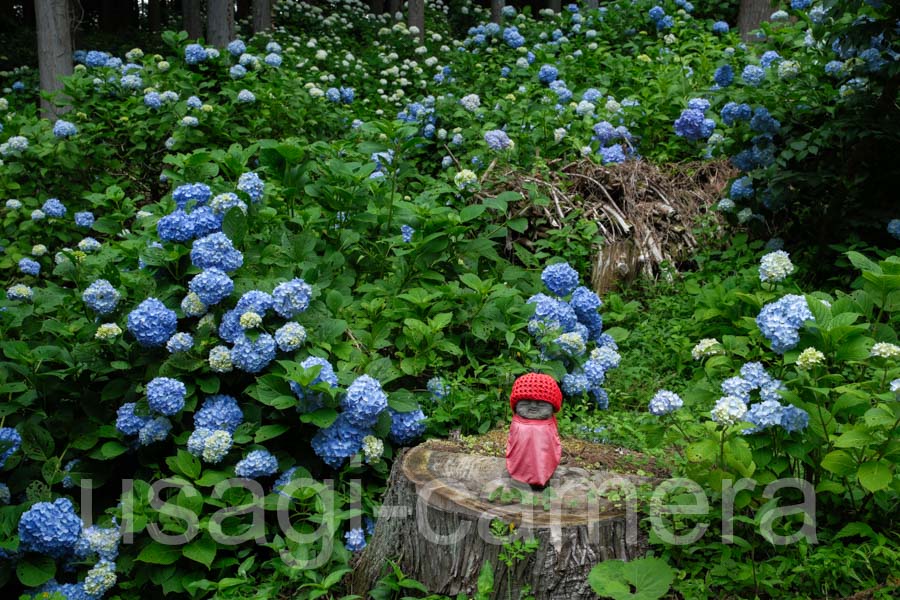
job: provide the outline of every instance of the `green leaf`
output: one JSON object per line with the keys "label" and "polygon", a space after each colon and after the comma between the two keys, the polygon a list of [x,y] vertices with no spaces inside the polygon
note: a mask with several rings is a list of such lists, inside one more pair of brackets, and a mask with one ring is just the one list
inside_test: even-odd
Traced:
{"label": "green leaf", "polygon": [[493,568],[489,560],[485,560],[477,580],[477,593],[479,598],[489,598],[494,590],[494,577]]}
{"label": "green leaf", "polygon": [[845,526],[835,535],[835,539],[842,539],[846,537],[859,536],[866,537],[871,539],[876,537],[874,531],[868,524],[860,522],[851,522]]}
{"label": "green leaf", "polygon": [[596,565],[589,574],[588,581],[594,591],[602,597],[617,600],[657,600],[667,593],[675,577],[675,573],[664,560],[657,558],[642,558],[627,563],[619,560],[607,560]]}
{"label": "green leaf", "polygon": [[241,246],[248,229],[246,216],[239,207],[233,207],[226,212],[222,225],[222,232],[232,241],[235,246]]}
{"label": "green leaf", "polygon": [[891,465],[885,460],[879,460],[877,461],[868,461],[861,464],[857,474],[860,484],[866,489],[872,492],[878,491],[884,489],[889,486],[893,478],[893,474],[891,469]]}
{"label": "green leaf", "polygon": [[528,220],[524,217],[519,217],[521,218],[512,219],[508,221],[506,225],[510,229],[519,233],[524,233],[528,227]]}
{"label": "green leaf", "polygon": [[303,414],[300,416],[300,420],[305,423],[310,423],[322,428],[328,427],[336,420],[338,415],[337,411],[332,408],[325,407],[312,412]]}
{"label": "green leaf", "polygon": [[871,444],[874,440],[872,437],[866,430],[854,429],[845,432],[832,442],[836,448],[863,448]]}
{"label": "green leaf", "polygon": [[686,446],[685,453],[688,460],[692,462],[712,462],[716,460],[719,450],[719,446],[715,440],[711,439],[704,439]]}
{"label": "green leaf", "polygon": [[172,564],[178,560],[182,554],[180,547],[166,545],[153,541],[142,549],[136,560],[139,561],[152,564],[167,565]]}
{"label": "green leaf", "polygon": [[415,398],[414,394],[404,389],[389,392],[388,399],[388,405],[397,412],[410,412],[421,408]]}
{"label": "green leaf", "polygon": [[828,453],[822,460],[821,467],[839,476],[846,476],[855,472],[856,468],[856,462],[850,454],[842,450],[836,450]]}
{"label": "green leaf", "polygon": [[16,568],[16,573],[19,580],[23,585],[30,587],[36,587],[43,584],[55,576],[56,570],[56,564],[53,558],[43,555],[29,555],[26,559],[19,562]]}
{"label": "green leaf", "polygon": [[178,449],[176,461],[178,467],[185,476],[192,480],[198,478],[201,472],[201,467],[199,459],[195,456],[184,450]]}
{"label": "green leaf", "polygon": [[480,216],[485,211],[486,207],[482,204],[477,204],[475,205],[469,205],[463,208],[460,212],[460,222],[466,222],[472,220]]}
{"label": "green leaf", "polygon": [[209,569],[216,555],[217,547],[216,542],[208,535],[204,535],[183,547],[183,554],[188,558],[204,565]]}
{"label": "green leaf", "polygon": [[254,438],[254,443],[260,443],[279,436],[289,430],[288,426],[284,424],[272,424],[260,427],[257,431]]}

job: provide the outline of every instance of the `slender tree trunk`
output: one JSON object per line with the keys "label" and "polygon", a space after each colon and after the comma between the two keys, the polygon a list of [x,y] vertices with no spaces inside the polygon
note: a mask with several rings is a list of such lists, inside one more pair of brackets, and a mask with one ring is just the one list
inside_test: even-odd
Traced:
{"label": "slender tree trunk", "polygon": [[546,7],[552,9],[556,13],[561,13],[561,0],[546,0]]}
{"label": "slender tree trunk", "polygon": [[209,0],[208,4],[207,37],[207,42],[216,47],[221,48],[225,48],[230,41],[234,38],[234,3],[230,0]]}
{"label": "slender tree trunk", "polygon": [[253,0],[253,32],[257,33],[269,30],[272,26],[272,5],[271,0]]}
{"label": "slender tree trunk", "polygon": [[389,0],[388,6],[392,17],[396,18],[396,14],[400,12],[400,9],[402,4],[402,0]]}
{"label": "slender tree trunk", "polygon": [[383,13],[385,8],[385,0],[370,0],[370,8],[373,14],[379,15]]}
{"label": "slender tree trunk", "polygon": [[739,8],[738,19],[738,26],[741,36],[744,41],[750,41],[752,38],[751,32],[759,28],[761,22],[767,20],[772,11],[769,0],[741,0]]}
{"label": "slender tree trunk", "polygon": [[[72,55],[73,51],[71,39],[69,6],[67,0],[35,0],[35,10],[37,25],[38,56],[41,92],[57,92],[63,88],[61,77],[71,75],[73,71]],[[46,99],[41,99],[42,115],[54,121],[66,109],[58,108]]]}
{"label": "slender tree trunk", "polygon": [[417,37],[420,43],[424,42],[425,19],[424,18],[424,4],[425,0],[408,0],[408,27],[415,27],[418,29],[418,33]]}
{"label": "slender tree trunk", "polygon": [[161,29],[161,13],[160,0],[148,0],[148,30],[155,33]]}
{"label": "slender tree trunk", "polygon": [[491,17],[491,21],[495,23],[500,24],[503,18],[502,11],[505,5],[505,0],[491,0],[490,5]]}
{"label": "slender tree trunk", "polygon": [[200,0],[182,0],[182,9],[184,30],[187,31],[189,39],[195,40],[203,36],[203,31],[200,8]]}

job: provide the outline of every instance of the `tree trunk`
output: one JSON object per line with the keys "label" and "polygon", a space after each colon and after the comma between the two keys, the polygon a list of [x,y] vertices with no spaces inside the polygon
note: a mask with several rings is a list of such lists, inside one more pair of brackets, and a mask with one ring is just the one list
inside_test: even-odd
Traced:
{"label": "tree trunk", "polygon": [[755,30],[759,28],[761,22],[767,20],[772,11],[769,0],[740,0],[738,19],[737,25],[743,41],[751,41],[753,36],[750,34]]}
{"label": "tree trunk", "polygon": [[384,13],[385,5],[385,0],[370,0],[369,4],[371,10],[374,15],[379,15]]}
{"label": "tree trunk", "polygon": [[272,26],[272,7],[271,0],[253,0],[253,32],[257,33],[269,30]]}
{"label": "tree trunk", "polygon": [[188,39],[195,40],[203,36],[203,31],[200,8],[200,0],[182,0],[182,9],[184,30],[188,32]]}
{"label": "tree trunk", "polygon": [[160,0],[148,0],[147,10],[148,14],[148,29],[152,32],[158,32],[161,28],[161,11]]}
{"label": "tree trunk", "polygon": [[388,6],[392,17],[396,19],[396,14],[400,13],[400,9],[402,5],[402,0],[389,0],[389,4]]}
{"label": "tree trunk", "polygon": [[234,37],[234,6],[232,0],[209,0],[208,4],[207,37],[207,42],[220,49],[224,49],[227,45]]}
{"label": "tree trunk", "polygon": [[[42,92],[56,92],[64,88],[60,78],[74,73],[72,57],[73,51],[71,39],[69,6],[67,0],[35,0],[35,11],[37,26],[37,39],[40,85]],[[42,98],[41,106],[44,117],[54,120],[66,110],[58,108],[48,100]]]}
{"label": "tree trunk", "polygon": [[559,14],[561,11],[561,0],[546,0],[546,7],[553,10],[555,13]]}
{"label": "tree trunk", "polygon": [[417,37],[420,43],[424,43],[424,31],[425,27],[424,8],[424,4],[425,0],[408,0],[408,27],[416,27],[418,31]]}
{"label": "tree trunk", "polygon": [[500,24],[503,18],[502,11],[505,5],[505,0],[491,0],[490,5],[491,17],[491,21],[495,23]]}
{"label": "tree trunk", "polygon": [[[536,600],[584,600],[597,598],[586,581],[588,573],[595,564],[606,559],[632,559],[643,555],[648,543],[639,534],[637,511],[613,505],[603,497],[611,490],[623,497],[645,479],[560,465],[550,482],[551,492],[535,492],[507,476],[505,459],[442,451],[438,445],[427,442],[400,455],[393,466],[375,531],[351,576],[352,593],[365,595],[386,568],[387,560],[395,560],[404,574],[423,583],[432,593],[444,595],[473,594],[482,566],[488,561],[494,571],[494,598],[516,597],[527,584]],[[514,525],[514,535],[539,540],[538,550],[508,567],[498,559],[504,541],[491,534],[491,521],[505,522],[504,532]],[[513,502],[498,496],[498,491],[511,492],[514,487],[536,502]]]}

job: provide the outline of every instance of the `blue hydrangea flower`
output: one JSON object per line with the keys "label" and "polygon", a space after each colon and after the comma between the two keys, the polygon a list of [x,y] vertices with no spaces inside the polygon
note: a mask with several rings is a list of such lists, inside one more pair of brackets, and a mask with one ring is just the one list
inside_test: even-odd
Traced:
{"label": "blue hydrangea flower", "polygon": [[190,109],[200,109],[202,106],[202,102],[198,96],[192,96],[187,99],[186,104]]}
{"label": "blue hydrangea flower", "polygon": [[887,226],[887,231],[890,235],[896,239],[900,239],[900,219],[892,219]]}
{"label": "blue hydrangea flower", "polygon": [[344,397],[341,401],[341,405],[348,420],[353,424],[361,428],[369,428],[374,426],[379,416],[387,407],[387,395],[382,389],[380,382],[376,379],[368,375],[361,375],[348,388]]}
{"label": "blue hydrangea flower", "polygon": [[741,377],[749,383],[755,388],[760,388],[771,384],[776,381],[767,372],[761,363],[757,362],[748,362],[740,368]]}
{"label": "blue hydrangea flower", "polygon": [[104,67],[111,56],[107,52],[92,50],[87,52],[84,59],[84,64],[88,67],[96,68],[97,67]]}
{"label": "blue hydrangea flower", "polygon": [[59,498],[52,502],[39,502],[33,505],[21,515],[18,526],[18,532],[20,543],[20,550],[39,553],[55,558],[60,558],[72,551],[82,532],[83,523],[75,511],[71,501],[66,498]]}
{"label": "blue hydrangea flower", "polygon": [[3,468],[8,459],[20,448],[22,441],[21,435],[14,428],[8,427],[0,427],[0,468]]}
{"label": "blue hydrangea flower", "polygon": [[67,138],[77,134],[77,127],[71,122],[60,119],[54,124],[53,131],[54,136],[61,139]]}
{"label": "blue hydrangea flower", "polygon": [[257,173],[250,171],[252,172],[243,173],[239,178],[237,186],[237,189],[247,194],[250,198],[252,202],[259,202],[262,198],[264,190],[264,183]]}
{"label": "blue hydrangea flower", "polygon": [[312,438],[311,443],[314,452],[328,465],[333,468],[338,468],[349,458],[355,455],[362,447],[362,438],[369,434],[369,429],[362,429],[350,422],[347,413],[342,413],[331,425],[318,431]]}
{"label": "blue hydrangea flower", "polygon": [[778,401],[772,400],[760,402],[752,405],[742,417],[742,420],[753,424],[754,427],[743,430],[741,434],[752,434],[774,426],[778,426],[782,423],[783,407]]}
{"label": "blue hydrangea flower", "polygon": [[804,10],[809,7],[813,0],[791,0],[791,9],[799,11]]}
{"label": "blue hydrangea flower", "polygon": [[194,43],[186,46],[184,53],[185,60],[187,64],[192,65],[198,64],[207,60],[208,56],[207,50],[199,44]]}
{"label": "blue hydrangea flower", "polygon": [[550,265],[544,268],[541,275],[541,280],[550,291],[560,296],[566,296],[572,293],[579,284],[579,276],[576,270],[566,262]]}
{"label": "blue hydrangea flower", "polygon": [[298,469],[297,467],[291,467],[283,472],[276,480],[273,485],[272,490],[281,496],[287,497],[291,497],[288,493],[284,491],[284,488],[294,480],[294,476]]}
{"label": "blue hydrangea flower", "polygon": [[601,157],[602,164],[618,164],[624,162],[626,159],[626,154],[621,144],[614,144],[607,147],[601,147],[598,151]]}
{"label": "blue hydrangea flower", "polygon": [[137,435],[139,432],[150,420],[150,416],[135,415],[136,403],[125,403],[117,411],[116,428],[124,434],[130,436]]}
{"label": "blue hydrangea flower", "polygon": [[178,186],[172,193],[173,200],[176,202],[177,208],[184,209],[196,206],[201,206],[207,203],[212,194],[208,185],[201,183],[194,183]]}
{"label": "blue hydrangea flower", "polygon": [[661,416],[675,411],[679,409],[683,406],[683,400],[676,393],[666,390],[659,390],[650,401],[648,408],[650,413],[657,416]]}
{"label": "blue hydrangea flower", "polygon": [[733,83],[734,77],[734,71],[730,65],[726,64],[717,68],[714,74],[714,82],[721,88],[727,87]]}
{"label": "blue hydrangea flower", "polygon": [[200,299],[200,298],[195,292],[188,292],[182,300],[180,306],[183,312],[186,317],[198,317],[203,315],[207,312],[208,308]]}
{"label": "blue hydrangea flower", "polygon": [[573,309],[566,303],[543,294],[537,294],[528,299],[527,303],[536,305],[535,312],[529,322],[528,330],[533,335],[539,335],[548,330],[561,330],[561,332],[568,332],[574,330],[577,322],[577,317]]}
{"label": "blue hydrangea flower", "polygon": [[308,308],[312,292],[312,287],[303,280],[298,277],[293,280],[279,284],[273,291],[272,296],[272,306],[277,314],[283,318],[290,319],[303,312]]}
{"label": "blue hydrangea flower", "polygon": [[95,220],[94,216],[91,212],[85,211],[80,212],[75,212],[74,218],[76,226],[84,228],[91,228],[93,225]]}
{"label": "blue hydrangea flower", "polygon": [[426,385],[426,388],[431,395],[433,400],[440,400],[447,397],[449,395],[450,389],[449,385],[439,376],[430,378]]}
{"label": "blue hydrangea flower", "polygon": [[67,209],[59,199],[55,198],[50,198],[43,203],[42,210],[48,217],[61,218],[65,216],[67,212]]}
{"label": "blue hydrangea flower", "polygon": [[206,398],[201,407],[194,415],[194,422],[195,428],[205,428],[211,430],[223,430],[233,434],[237,428],[243,421],[243,414],[237,401],[234,397],[226,395],[214,395]]}
{"label": "blue hydrangea flower", "polygon": [[306,338],[306,329],[298,323],[291,321],[286,323],[275,332],[275,340],[280,350],[287,352],[291,352],[297,350],[304,342]]}
{"label": "blue hydrangea flower", "polygon": [[345,544],[344,543],[346,549],[351,552],[361,552],[366,546],[365,534],[362,528],[355,528],[346,532],[344,536]]}
{"label": "blue hydrangea flower", "polygon": [[730,126],[739,121],[751,119],[752,109],[748,104],[740,104],[733,102],[728,102],[723,108],[720,114],[724,123]]}
{"label": "blue hydrangea flower", "polygon": [[121,298],[121,294],[106,279],[98,279],[85,289],[82,295],[83,300],[87,306],[100,315],[106,315],[112,313],[116,308],[118,303]]}
{"label": "blue hydrangea flower", "polygon": [[595,388],[590,390],[590,394],[595,402],[598,409],[603,410],[607,410],[609,406],[609,398],[608,394],[605,389],[601,388]]}
{"label": "blue hydrangea flower", "polygon": [[158,417],[148,421],[138,432],[138,440],[141,446],[146,446],[156,442],[160,442],[165,440],[172,428],[171,422],[166,417]]}
{"label": "blue hydrangea flower", "polygon": [[561,388],[564,394],[568,397],[573,397],[578,396],[587,392],[589,388],[589,383],[587,378],[583,372],[574,372],[572,373],[567,373],[563,376]]}
{"label": "blue hydrangea flower", "polygon": [[[0,506],[4,506],[9,504],[11,500],[11,493],[9,487],[4,483],[0,483]],[[8,558],[8,555],[0,554],[0,558]]]}
{"label": "blue hydrangea flower", "polygon": [[168,341],[166,345],[167,350],[172,353],[188,352],[193,346],[193,337],[188,333],[184,332],[180,332],[173,335]]}
{"label": "blue hydrangea flower", "polygon": [[558,74],[558,69],[550,64],[545,64],[540,67],[539,71],[538,76],[540,82],[546,84],[556,81]]}
{"label": "blue hydrangea flower", "polygon": [[220,269],[214,267],[204,270],[189,281],[189,288],[191,292],[195,293],[203,304],[208,307],[217,304],[231,295],[234,289],[234,284],[232,280],[225,272]]}
{"label": "blue hydrangea flower", "polygon": [[157,223],[157,234],[161,240],[166,241],[184,242],[195,238],[195,220],[182,210],[178,209],[171,213],[162,217]]}
{"label": "blue hydrangea flower", "polygon": [[426,417],[420,408],[409,412],[398,412],[389,408],[389,413],[391,416],[391,423],[390,436],[393,441],[402,445],[408,445],[423,435],[426,428]]}
{"label": "blue hydrangea flower", "polygon": [[164,415],[170,416],[178,413],[184,406],[184,400],[187,392],[186,387],[183,383],[175,379],[164,377],[156,377],[148,383],[146,391],[150,409]]}
{"label": "blue hydrangea flower", "polygon": [[753,87],[757,87],[762,83],[765,78],[765,72],[763,68],[755,65],[747,65],[742,72],[742,78],[745,83]]}
{"label": "blue hydrangea flower", "polygon": [[265,56],[264,61],[269,66],[277,68],[281,66],[283,60],[281,55],[274,53],[270,53]]}
{"label": "blue hydrangea flower", "polygon": [[742,199],[752,197],[754,191],[751,178],[747,176],[740,177],[732,183],[730,190],[730,197],[733,199]]}
{"label": "blue hydrangea flower", "polygon": [[152,297],[145,300],[129,313],[127,320],[127,328],[142,346],[149,347],[162,347],[177,330],[177,316],[175,312],[167,307],[157,299]]}
{"label": "blue hydrangea flower", "polygon": [[270,364],[276,354],[276,342],[271,335],[263,333],[255,340],[245,337],[238,339],[231,351],[231,359],[234,367],[249,373],[258,373]]}
{"label": "blue hydrangea flower", "polygon": [[277,460],[271,453],[266,450],[254,450],[247,454],[247,456],[237,463],[235,470],[235,474],[240,477],[255,479],[261,477],[269,476],[278,471],[278,464]]}
{"label": "blue hydrangea flower", "polygon": [[104,528],[92,524],[90,527],[84,528],[73,550],[74,556],[81,560],[96,556],[103,560],[113,561],[117,558],[119,544],[121,537],[120,529],[116,526]]}
{"label": "blue hydrangea flower", "polygon": [[756,322],[762,333],[771,343],[774,351],[781,354],[795,346],[799,341],[799,329],[805,321],[814,319],[806,300],[803,296],[793,295],[787,295],[776,301],[765,305],[756,318]]}
{"label": "blue hydrangea flower", "polygon": [[750,382],[740,377],[732,377],[722,382],[721,389],[725,395],[737,398],[748,404],[751,399],[750,394],[756,387]]}
{"label": "blue hydrangea flower", "polygon": [[246,104],[250,104],[255,102],[256,98],[254,94],[248,90],[243,89],[238,92],[237,98],[237,102]]}
{"label": "blue hydrangea flower", "polygon": [[[328,360],[320,357],[311,356],[301,361],[300,366],[305,369],[311,369],[315,367],[319,367],[318,375],[310,382],[311,386],[324,382],[333,388],[337,387],[338,380],[332,366]],[[311,393],[297,382],[291,381],[289,384],[292,391],[298,398],[303,401],[303,405],[297,408],[303,411],[315,410],[321,406],[321,399],[318,393]]]}
{"label": "blue hydrangea flower", "polygon": [[19,271],[24,274],[34,276],[38,276],[40,272],[41,268],[41,264],[32,259],[26,257],[19,260],[18,265]]}
{"label": "blue hydrangea flower", "polygon": [[404,243],[409,243],[412,241],[412,237],[415,231],[411,226],[407,225],[401,225],[401,236]]}
{"label": "blue hydrangea flower", "polygon": [[192,263],[196,267],[203,269],[217,268],[226,272],[234,271],[243,265],[243,256],[241,252],[235,249],[230,239],[223,233],[217,232],[194,241],[190,254]]}
{"label": "blue hydrangea flower", "polygon": [[712,119],[706,118],[703,111],[690,108],[684,110],[674,123],[674,128],[676,135],[680,136],[692,141],[707,140],[712,134],[716,124]]}
{"label": "blue hydrangea flower", "polygon": [[484,139],[490,149],[496,151],[500,151],[508,149],[513,145],[512,141],[503,130],[498,129],[489,131],[484,134]]}
{"label": "blue hydrangea flower", "polygon": [[712,25],[712,29],[713,33],[720,34],[724,34],[728,33],[730,28],[728,23],[724,21],[717,21]]}
{"label": "blue hydrangea flower", "polygon": [[773,135],[777,133],[781,125],[780,122],[772,117],[767,109],[763,107],[757,107],[754,111],[753,116],[750,121],[751,130],[761,133]]}
{"label": "blue hydrangea flower", "polygon": [[235,39],[228,43],[227,49],[230,54],[235,57],[239,57],[246,52],[246,45],[243,41],[239,39]]}
{"label": "blue hydrangea flower", "polygon": [[809,414],[804,410],[793,405],[789,405],[784,407],[781,413],[781,420],[780,425],[786,432],[791,433],[797,431],[801,431],[807,428],[809,423]]}

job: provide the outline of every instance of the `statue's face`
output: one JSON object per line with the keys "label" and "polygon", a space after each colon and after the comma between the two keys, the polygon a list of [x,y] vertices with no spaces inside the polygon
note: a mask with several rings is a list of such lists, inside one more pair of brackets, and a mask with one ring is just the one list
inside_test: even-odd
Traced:
{"label": "statue's face", "polygon": [[517,415],[527,419],[549,419],[553,413],[553,406],[547,402],[539,400],[521,400],[517,402],[515,411]]}

